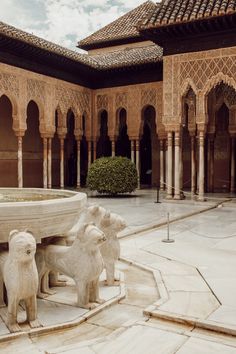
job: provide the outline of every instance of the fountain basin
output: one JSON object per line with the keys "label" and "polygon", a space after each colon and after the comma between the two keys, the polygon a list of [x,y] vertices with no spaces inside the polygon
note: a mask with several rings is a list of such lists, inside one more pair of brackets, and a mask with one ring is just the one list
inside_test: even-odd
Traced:
{"label": "fountain basin", "polygon": [[0,243],[8,242],[9,232],[14,229],[22,230],[27,229],[33,233],[38,243],[40,243],[43,238],[51,236],[62,236],[71,229],[78,219],[86,205],[87,201],[87,197],[85,193],[79,193],[71,191],[34,188],[0,188]]}

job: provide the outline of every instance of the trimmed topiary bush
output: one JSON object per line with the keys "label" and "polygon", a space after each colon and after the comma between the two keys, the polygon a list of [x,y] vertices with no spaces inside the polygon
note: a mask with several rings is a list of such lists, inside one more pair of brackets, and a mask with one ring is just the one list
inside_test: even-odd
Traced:
{"label": "trimmed topiary bush", "polygon": [[123,157],[105,157],[96,159],[90,167],[87,177],[87,187],[91,190],[95,190],[101,193],[112,194],[112,195],[124,193],[131,193],[137,188],[138,182],[137,172],[135,164],[127,158]]}

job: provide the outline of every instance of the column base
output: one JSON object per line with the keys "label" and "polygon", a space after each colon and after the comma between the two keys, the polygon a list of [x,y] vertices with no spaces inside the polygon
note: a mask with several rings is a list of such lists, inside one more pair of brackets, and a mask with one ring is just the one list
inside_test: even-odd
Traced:
{"label": "column base", "polygon": [[173,198],[173,196],[171,195],[167,195],[166,198],[168,200],[172,200]]}
{"label": "column base", "polygon": [[175,195],[173,199],[176,200],[182,200],[181,196],[179,195]]}
{"label": "column base", "polygon": [[204,196],[198,196],[197,200],[201,202],[205,202],[206,200]]}

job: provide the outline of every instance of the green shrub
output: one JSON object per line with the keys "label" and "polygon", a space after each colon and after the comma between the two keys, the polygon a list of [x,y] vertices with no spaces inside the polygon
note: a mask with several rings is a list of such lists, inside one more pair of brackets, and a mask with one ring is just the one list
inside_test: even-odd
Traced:
{"label": "green shrub", "polygon": [[131,193],[137,188],[138,182],[137,172],[135,164],[127,158],[123,157],[105,157],[95,160],[92,164],[88,172],[87,179],[87,187],[91,190],[95,190],[101,193],[111,194],[113,195],[123,193]]}

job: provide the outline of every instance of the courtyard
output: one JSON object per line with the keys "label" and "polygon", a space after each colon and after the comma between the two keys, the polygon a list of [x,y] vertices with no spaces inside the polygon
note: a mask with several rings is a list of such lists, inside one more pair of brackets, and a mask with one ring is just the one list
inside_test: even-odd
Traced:
{"label": "courtyard", "polygon": [[[161,204],[155,204],[155,190],[141,190],[128,198],[122,197],[113,199],[91,195],[88,199],[89,204],[98,203],[108,209],[125,217],[129,226],[120,234],[121,258],[117,266],[117,271],[121,272],[123,277],[123,297],[106,307],[96,314],[89,316],[80,324],[70,324],[71,319],[61,316],[59,328],[57,324],[57,307],[51,314],[44,309],[45,315],[51,324],[42,331],[24,332],[11,336],[4,335],[4,324],[1,322],[0,333],[4,339],[0,343],[0,352],[5,353],[150,353],[170,353],[187,354],[236,353],[236,317],[235,256],[236,250],[235,213],[236,203],[233,195],[213,195],[204,203],[197,203],[191,200],[168,202],[161,198]],[[170,236],[175,242],[170,244],[161,242],[167,237],[166,212],[170,212]],[[73,319],[79,318],[79,314],[72,307]],[[42,309],[39,305],[39,316]]]}

